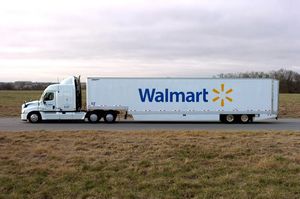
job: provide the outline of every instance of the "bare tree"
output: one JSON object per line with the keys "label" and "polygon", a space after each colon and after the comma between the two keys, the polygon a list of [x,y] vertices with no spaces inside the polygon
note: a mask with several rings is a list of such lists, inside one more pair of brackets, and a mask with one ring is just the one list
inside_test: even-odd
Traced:
{"label": "bare tree", "polygon": [[272,78],[276,79],[280,81],[280,92],[283,93],[300,93],[300,74],[294,71],[283,69],[281,69],[277,71],[265,72],[257,72],[251,71],[253,72],[238,73],[234,73],[220,74],[216,77],[223,78]]}

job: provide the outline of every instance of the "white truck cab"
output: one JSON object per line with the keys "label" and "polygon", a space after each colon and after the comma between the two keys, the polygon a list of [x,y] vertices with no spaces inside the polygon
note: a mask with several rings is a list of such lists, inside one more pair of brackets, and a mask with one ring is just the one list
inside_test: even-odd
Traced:
{"label": "white truck cab", "polygon": [[42,120],[84,120],[86,112],[81,112],[81,92],[80,79],[76,77],[70,77],[57,84],[51,85],[46,88],[41,96],[40,100],[37,101],[27,102],[22,105],[22,109],[21,120],[27,120],[33,123],[38,122]]}

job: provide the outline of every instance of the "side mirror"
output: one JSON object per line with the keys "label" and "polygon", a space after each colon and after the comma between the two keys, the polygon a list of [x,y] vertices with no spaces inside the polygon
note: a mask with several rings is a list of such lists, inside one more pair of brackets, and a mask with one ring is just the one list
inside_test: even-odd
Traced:
{"label": "side mirror", "polygon": [[43,100],[43,104],[46,104],[46,101]]}

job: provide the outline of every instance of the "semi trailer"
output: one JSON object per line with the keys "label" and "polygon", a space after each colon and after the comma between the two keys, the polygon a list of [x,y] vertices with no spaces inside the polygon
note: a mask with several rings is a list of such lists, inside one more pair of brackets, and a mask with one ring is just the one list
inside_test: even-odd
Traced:
{"label": "semi trailer", "polygon": [[104,122],[114,123],[121,112],[124,120],[128,120],[128,116],[135,121],[219,121],[229,123],[236,123],[234,122],[246,123],[258,120],[276,118],[277,120],[279,97],[279,81],[272,79],[231,79],[209,78],[122,78],[100,77],[88,77],[86,84],[86,108],[82,110],[82,94],[80,77],[73,77],[68,78],[57,84],[50,85],[46,88],[41,96],[40,100],[29,102],[25,102],[22,107],[21,119],[32,123],[36,123],[45,120],[82,120],[96,123],[103,120]]}

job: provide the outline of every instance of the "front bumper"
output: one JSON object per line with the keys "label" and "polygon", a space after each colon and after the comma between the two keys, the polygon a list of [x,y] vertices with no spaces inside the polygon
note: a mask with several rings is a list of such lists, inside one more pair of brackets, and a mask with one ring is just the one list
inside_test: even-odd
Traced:
{"label": "front bumper", "polygon": [[21,120],[23,121],[27,121],[27,114],[23,113],[21,115]]}

